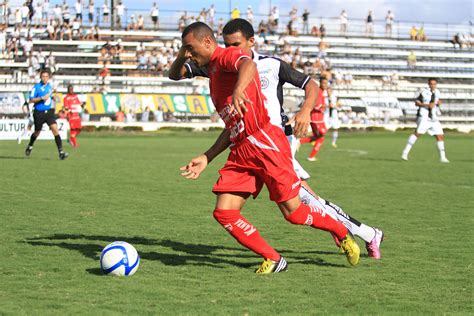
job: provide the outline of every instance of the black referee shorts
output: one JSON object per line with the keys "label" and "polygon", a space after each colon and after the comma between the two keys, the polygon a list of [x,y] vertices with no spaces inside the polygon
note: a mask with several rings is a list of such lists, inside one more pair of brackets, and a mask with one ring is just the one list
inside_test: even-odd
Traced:
{"label": "black referee shorts", "polygon": [[56,116],[54,112],[54,109],[49,109],[51,110],[41,111],[34,110],[33,114],[35,129],[35,131],[39,131],[42,130],[42,127],[45,122],[49,126],[53,125],[51,124],[56,124]]}

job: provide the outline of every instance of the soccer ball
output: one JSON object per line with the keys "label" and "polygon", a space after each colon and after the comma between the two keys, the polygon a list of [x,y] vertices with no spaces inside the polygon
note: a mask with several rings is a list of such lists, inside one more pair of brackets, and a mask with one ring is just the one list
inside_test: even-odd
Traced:
{"label": "soccer ball", "polygon": [[100,259],[100,263],[101,269],[104,274],[119,276],[130,276],[135,273],[139,266],[140,259],[138,254],[135,248],[130,244],[126,242],[120,241],[115,241],[104,248],[101,254]]}

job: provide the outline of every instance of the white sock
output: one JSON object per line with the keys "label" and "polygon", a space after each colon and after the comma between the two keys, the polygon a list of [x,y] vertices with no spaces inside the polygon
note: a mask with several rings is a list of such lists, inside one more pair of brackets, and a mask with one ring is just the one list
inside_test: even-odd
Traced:
{"label": "white sock", "polygon": [[357,236],[367,242],[371,242],[375,236],[375,229],[358,221],[347,214],[338,206],[318,196],[315,196],[302,186],[299,193],[301,199],[305,204],[318,207],[323,209],[328,215],[342,223],[349,230],[352,235]]}
{"label": "white sock", "polygon": [[440,159],[446,159],[445,149],[444,142],[445,141],[437,141],[437,145],[440,157]]}
{"label": "white sock", "polygon": [[336,144],[336,143],[338,136],[338,131],[336,130],[337,131],[333,131],[332,138],[332,143],[335,144]]}
{"label": "white sock", "polygon": [[403,154],[408,155],[412,147],[415,143],[417,140],[417,136],[413,134],[408,138],[408,139],[407,143],[404,150],[403,149]]}

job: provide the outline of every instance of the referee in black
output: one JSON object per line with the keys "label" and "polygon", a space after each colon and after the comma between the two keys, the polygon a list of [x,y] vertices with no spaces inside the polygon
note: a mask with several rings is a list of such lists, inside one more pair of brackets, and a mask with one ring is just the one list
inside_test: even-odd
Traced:
{"label": "referee in black", "polygon": [[61,139],[56,121],[55,110],[53,107],[53,86],[49,83],[50,75],[49,70],[43,69],[40,73],[41,81],[33,86],[29,98],[29,102],[34,104],[33,118],[34,118],[35,131],[31,136],[30,141],[25,151],[25,156],[30,156],[34,143],[40,134],[44,123],[47,123],[55,138],[55,140],[59,154],[59,159],[64,161],[69,155],[63,151]]}

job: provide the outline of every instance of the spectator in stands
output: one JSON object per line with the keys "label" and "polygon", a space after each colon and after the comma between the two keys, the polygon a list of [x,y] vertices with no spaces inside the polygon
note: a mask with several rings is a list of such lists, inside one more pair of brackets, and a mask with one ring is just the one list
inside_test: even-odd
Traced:
{"label": "spectator in stands", "polygon": [[137,122],[136,121],[136,117],[132,110],[133,109],[129,109],[126,114],[125,121],[127,123]]}
{"label": "spectator in stands", "polygon": [[133,30],[137,30],[137,22],[135,18],[135,16],[133,13],[130,17],[130,20],[126,28],[127,31]]}
{"label": "spectator in stands", "polygon": [[344,83],[343,80],[343,75],[341,71],[339,70],[335,70],[333,74],[334,74],[334,78],[336,86],[337,85],[342,85]]}
{"label": "spectator in stands", "polygon": [[94,22],[94,14],[95,8],[93,0],[89,0],[88,9],[88,17],[89,25],[92,26]]}
{"label": "spectator in stands", "polygon": [[83,15],[82,13],[83,9],[83,5],[81,1],[82,0],[76,0],[75,5],[74,3],[75,13],[75,19],[81,21],[81,23],[83,19]]}
{"label": "spectator in stands", "polygon": [[100,41],[101,39],[99,27],[96,24],[95,26],[94,24],[92,33],[92,37],[91,39],[96,41]]}
{"label": "spectator in stands", "polygon": [[53,10],[54,19],[58,26],[62,24],[62,8],[58,5],[56,5]]}
{"label": "spectator in stands", "polygon": [[54,74],[56,71],[57,70],[55,58],[52,53],[52,51],[50,51],[48,57],[46,59],[46,68],[50,70],[51,74]]}
{"label": "spectator in stands", "polygon": [[221,18],[219,18],[218,23],[218,36],[220,37],[222,34],[223,29],[224,25],[224,20],[221,16]]}
{"label": "spectator in stands", "polygon": [[29,57],[28,55],[27,64],[27,70],[28,76],[30,79],[34,79],[36,75],[36,71],[34,65],[33,59],[33,55],[31,51]]}
{"label": "spectator in stands", "polygon": [[329,48],[329,44],[325,41],[324,42],[324,37],[321,37],[321,39],[319,43],[319,49],[318,58],[325,59],[327,55],[327,51],[326,53],[327,48]]}
{"label": "spectator in stands", "polygon": [[319,28],[317,26],[313,26],[311,30],[311,35],[313,36],[320,37],[320,35]]}
{"label": "spectator in stands", "polygon": [[212,29],[214,30],[215,24],[215,8],[213,3],[207,11],[208,23],[208,24],[211,28]]}
{"label": "spectator in stands", "polygon": [[33,42],[31,37],[29,37],[28,36],[27,41],[24,42],[22,47],[23,51],[23,54],[25,57],[29,56],[31,51],[33,51]]}
{"label": "spectator in stands", "polygon": [[240,11],[236,6],[231,12],[231,19],[235,19],[240,18]]}
{"label": "spectator in stands", "polygon": [[137,69],[140,70],[146,70],[147,68],[148,62],[147,58],[145,54],[145,52],[139,52],[137,56],[137,64],[138,62]]}
{"label": "spectator in stands", "polygon": [[253,10],[251,5],[250,4],[247,8],[247,21],[249,21],[249,23],[253,25],[254,15]]}
{"label": "spectator in stands", "polygon": [[71,29],[67,23],[63,23],[60,28],[60,33],[59,31],[60,36],[60,40],[64,40],[64,35],[66,35],[68,36],[68,40],[71,40],[72,38],[72,33]]}
{"label": "spectator in stands", "polygon": [[278,30],[279,18],[279,8],[278,10],[277,6],[274,6],[271,12],[271,16],[273,24],[276,30],[277,28]]}
{"label": "spectator in stands", "polygon": [[152,52],[148,59],[148,69],[150,69],[152,71],[157,71],[158,69],[158,52],[156,48],[155,47],[152,51]]}
{"label": "spectator in stands", "polygon": [[82,39],[81,24],[80,20],[76,18],[73,22],[72,25],[72,36],[74,40],[74,36],[75,37],[78,39]]}
{"label": "spectator in stands", "polygon": [[15,27],[16,27],[20,28],[22,24],[22,17],[20,9],[16,9],[15,14]]}
{"label": "spectator in stands", "polygon": [[342,11],[339,18],[340,22],[340,31],[341,35],[346,35],[348,24],[348,16],[345,10],[342,10]]}
{"label": "spectator in stands", "polygon": [[26,26],[29,24],[29,20],[30,10],[26,2],[25,2],[21,8],[20,9],[21,16],[22,20],[22,26]]}
{"label": "spectator in stands", "polygon": [[159,10],[158,5],[154,2],[150,12],[151,19],[153,23],[153,29],[156,30],[158,29],[159,25]]}
{"label": "spectator in stands", "polygon": [[70,22],[70,17],[71,17],[69,9],[67,5],[66,5],[63,10],[62,13],[63,24],[66,24],[69,28]]}
{"label": "spectator in stands", "polygon": [[324,24],[321,24],[320,28],[319,29],[320,37],[322,38],[326,36],[326,29]]}
{"label": "spectator in stands", "polygon": [[116,20],[117,25],[120,30],[122,28],[122,24],[123,18],[125,11],[125,7],[123,3],[119,1],[115,8]]}
{"label": "spectator in stands", "polygon": [[149,106],[146,106],[146,107],[141,116],[141,122],[145,123],[150,121],[149,120],[151,110]]}
{"label": "spectator in stands", "polygon": [[40,47],[37,53],[38,62],[40,66],[40,70],[45,69],[46,63],[46,58],[45,54]]}
{"label": "spectator in stands", "polygon": [[199,14],[197,20],[199,22],[205,23],[207,19],[207,10],[204,8],[203,7]]}
{"label": "spectator in stands", "polygon": [[412,26],[412,28],[410,30],[410,39],[413,40],[417,40],[417,37],[418,31],[416,27],[417,26]]}
{"label": "spectator in stands", "polygon": [[153,114],[156,122],[163,122],[163,108],[160,103],[157,107]]}
{"label": "spectator in stands", "polygon": [[186,27],[186,16],[183,14],[178,21],[178,28],[179,32],[183,32],[185,27]]}
{"label": "spectator in stands", "polygon": [[124,122],[125,118],[124,112],[121,110],[117,112],[116,111],[115,117],[117,122]]}
{"label": "spectator in stands", "polygon": [[48,38],[51,40],[56,40],[56,31],[55,21],[54,23],[53,19],[50,19],[47,25],[46,29],[48,34]]}
{"label": "spectator in stands", "polygon": [[392,29],[395,17],[393,13],[389,10],[387,13],[385,20],[386,20],[385,31],[385,35],[389,37],[392,37]]}
{"label": "spectator in stands", "polygon": [[427,37],[425,32],[424,30],[424,26],[423,27],[422,25],[418,31],[417,36],[417,40],[420,41],[427,41]]}
{"label": "spectator in stands", "polygon": [[373,16],[372,11],[369,11],[368,15],[366,19],[366,36],[373,36],[374,34],[374,24],[373,26],[374,20]]}
{"label": "spectator in stands", "polygon": [[309,14],[310,14],[308,10],[306,8],[303,14],[302,13],[303,26],[302,33],[305,34],[309,34]]}
{"label": "spectator in stands", "polygon": [[411,50],[407,58],[407,62],[408,68],[415,68],[416,66],[416,56],[414,51],[412,50]]}
{"label": "spectator in stands", "polygon": [[49,0],[43,0],[42,9],[42,24],[47,23],[49,16],[48,16],[50,8],[49,7]]}
{"label": "spectator in stands", "polygon": [[106,79],[109,75],[110,77],[110,71],[108,67],[108,62],[106,61],[103,62],[103,66],[99,71],[98,76],[101,80],[102,85],[104,85],[106,83]]}
{"label": "spectator in stands", "polygon": [[13,58],[11,57],[18,58],[18,42],[17,38],[12,36],[7,38],[7,50],[8,58]]}
{"label": "spectator in stands", "polygon": [[139,15],[137,21],[137,29],[140,30],[144,30],[144,17],[141,15]]}
{"label": "spectator in stands", "polygon": [[345,85],[349,86],[353,85],[352,84],[353,77],[351,73],[348,72],[343,75],[343,81]]}
{"label": "spectator in stands", "polygon": [[104,5],[103,3],[102,7],[103,23],[109,23],[110,19],[109,21],[110,13],[110,9],[107,3],[107,1],[104,1]]}
{"label": "spectator in stands", "polygon": [[36,28],[43,24],[43,19],[42,21],[43,15],[42,9],[43,9],[42,3],[38,2],[37,1],[34,12],[35,24]]}

